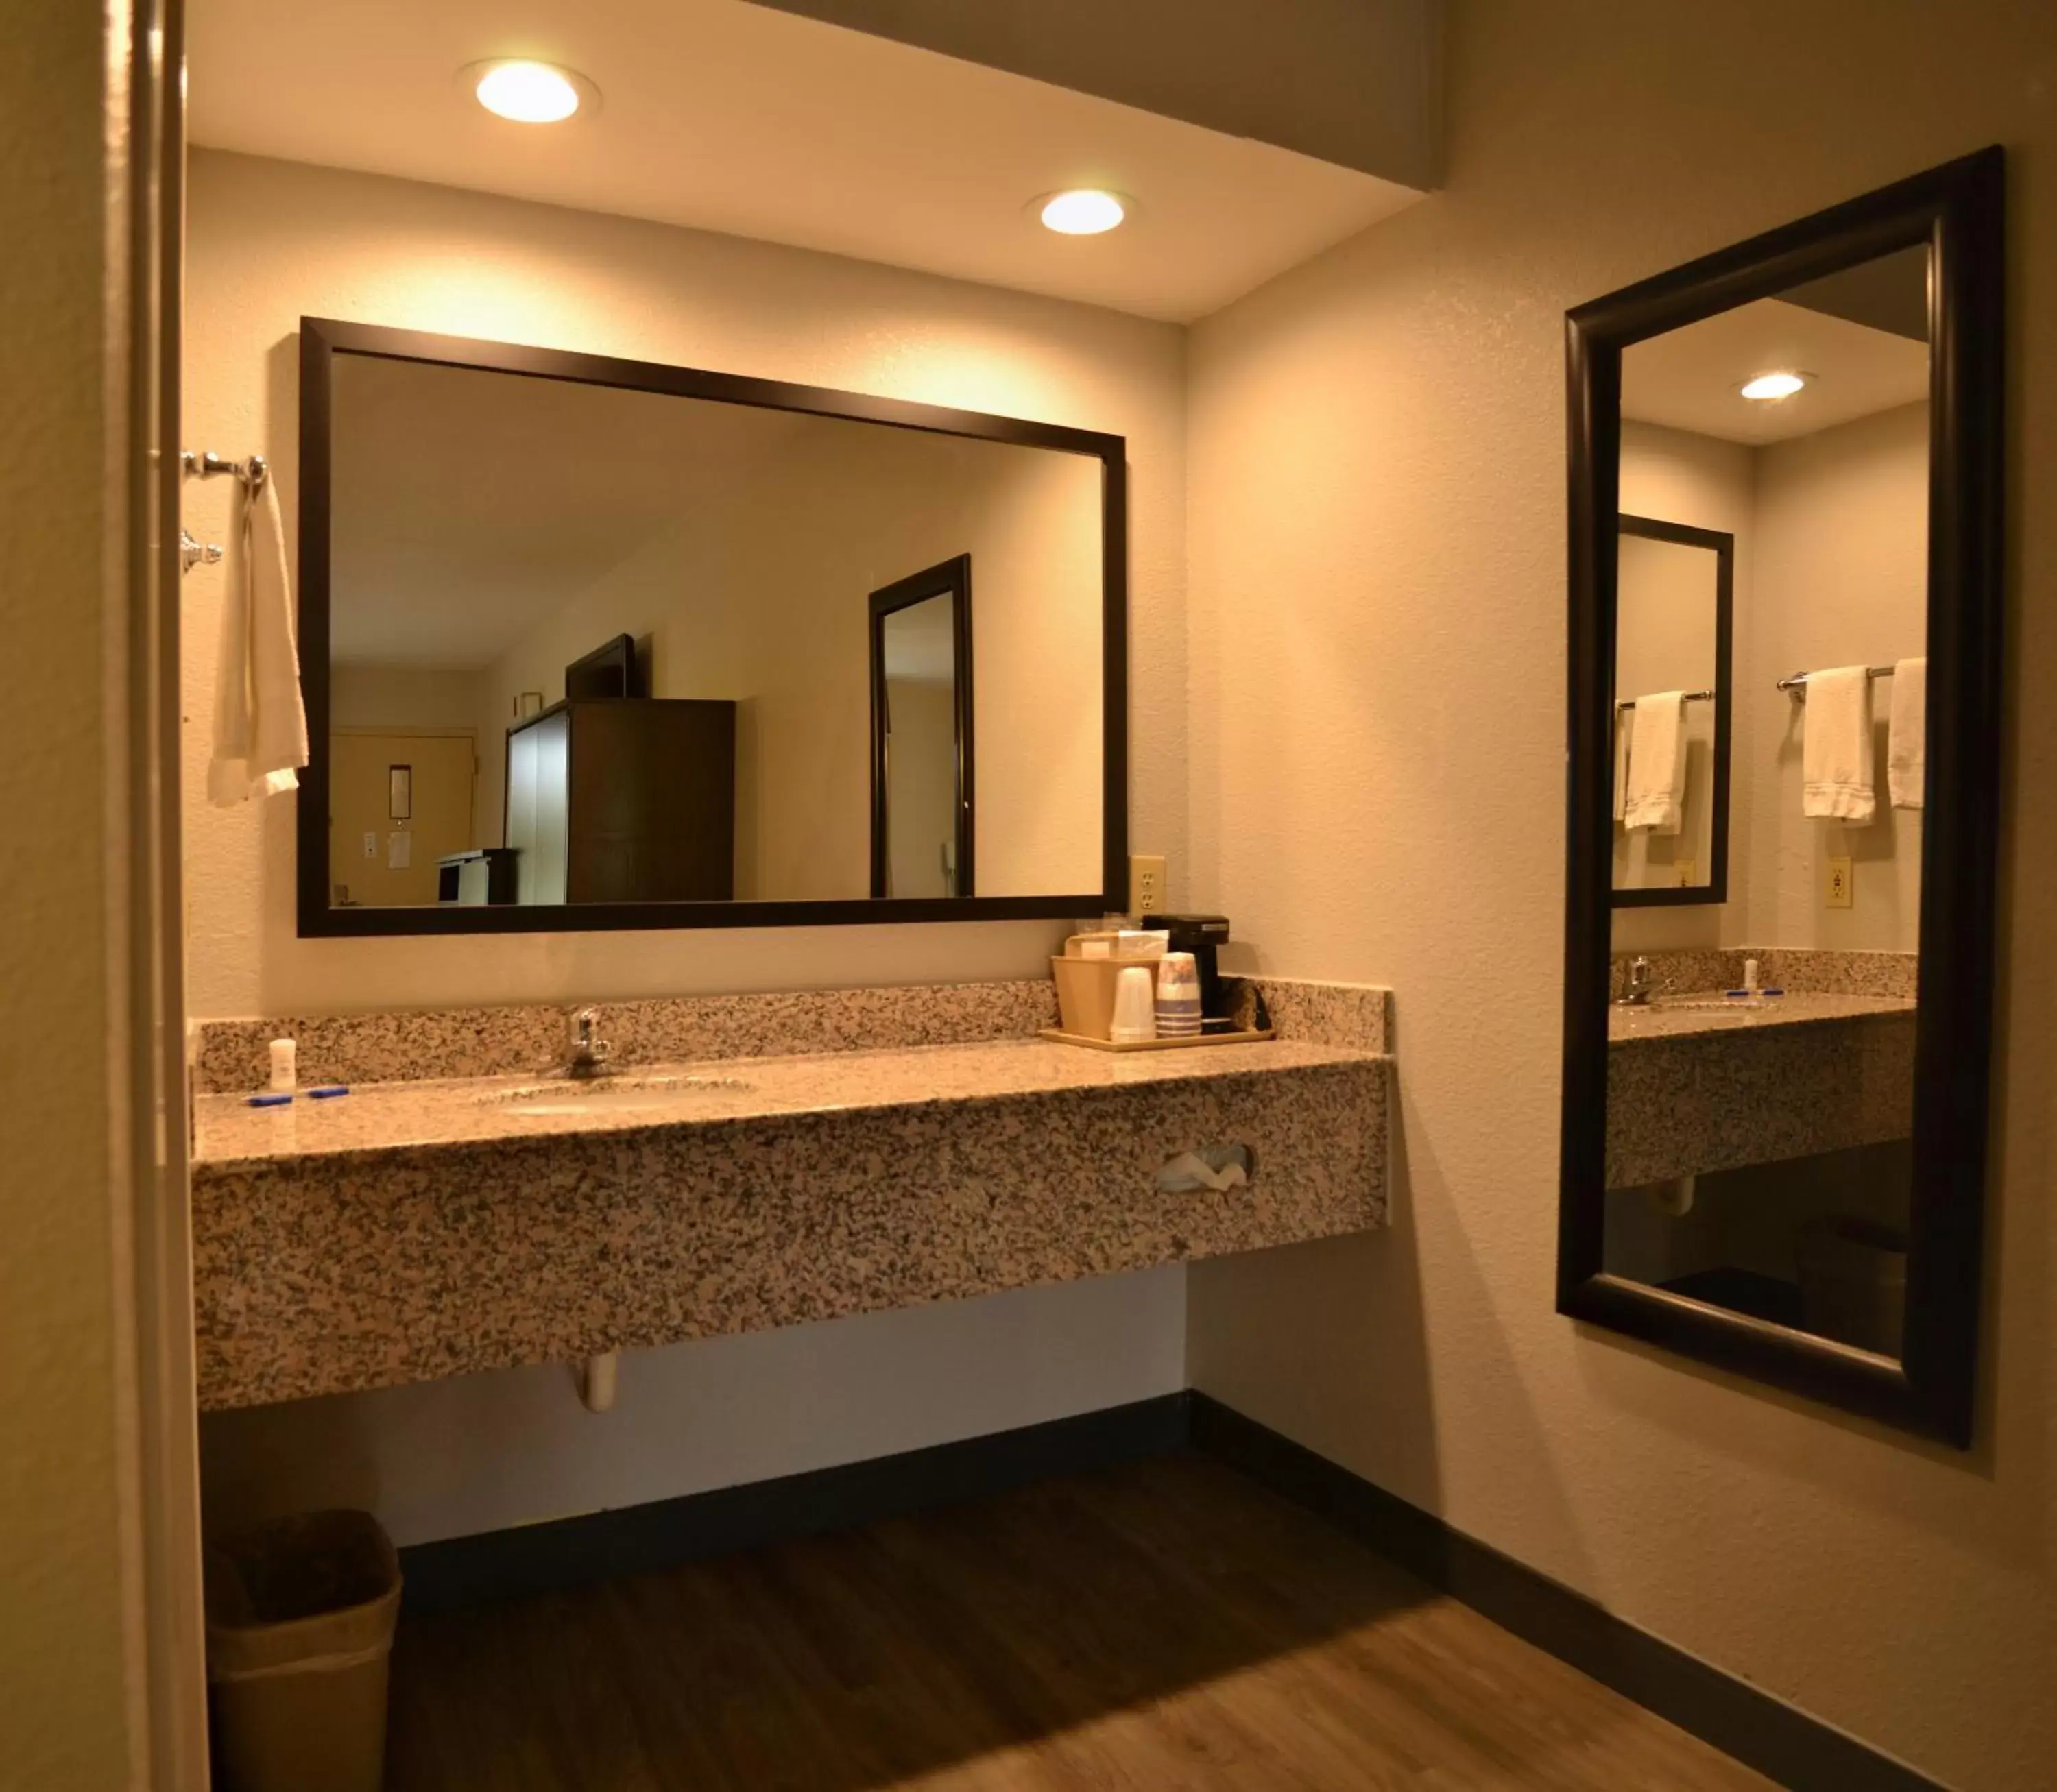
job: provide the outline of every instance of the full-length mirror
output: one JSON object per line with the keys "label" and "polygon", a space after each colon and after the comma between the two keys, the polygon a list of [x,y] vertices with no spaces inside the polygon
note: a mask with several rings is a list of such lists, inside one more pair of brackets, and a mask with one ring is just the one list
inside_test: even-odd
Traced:
{"label": "full-length mirror", "polygon": [[1948,168],[1582,308],[1571,320],[1574,405],[1573,760],[1561,1305],[1570,1311],[1898,1421],[1962,1438],[1968,1422],[1988,1016],[1995,665],[1997,154]]}
{"label": "full-length mirror", "polygon": [[302,654],[314,754],[300,801],[302,931],[377,933],[1086,914],[1105,907],[1123,860],[1123,454],[1116,437],[678,369],[303,320]]}

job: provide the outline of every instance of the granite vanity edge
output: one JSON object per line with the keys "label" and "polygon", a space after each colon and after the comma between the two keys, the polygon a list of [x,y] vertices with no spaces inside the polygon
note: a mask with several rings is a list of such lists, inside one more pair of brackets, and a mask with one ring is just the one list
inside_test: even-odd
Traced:
{"label": "granite vanity edge", "polygon": [[468,1156],[559,1145],[575,1147],[596,1141],[633,1146],[680,1141],[688,1133],[719,1140],[743,1128],[827,1123],[886,1117],[918,1118],[945,1110],[972,1116],[1014,1104],[1027,1108],[1073,1099],[1131,1098],[1144,1091],[1194,1085],[1221,1088],[1313,1077],[1369,1064],[1389,1066],[1391,1055],[1346,1046],[1323,1046],[1346,1054],[1310,1062],[1245,1064],[1218,1070],[1198,1065],[1188,1074],[1119,1082],[1083,1082],[957,1093],[858,1096],[831,1103],[775,1107],[740,1114],[700,1115],[689,1113],[628,1121],[605,1121],[530,1130],[511,1125],[506,1130],[443,1138],[418,1138],[195,1158],[190,1169],[195,1192],[229,1179],[316,1165],[365,1171],[445,1165]]}

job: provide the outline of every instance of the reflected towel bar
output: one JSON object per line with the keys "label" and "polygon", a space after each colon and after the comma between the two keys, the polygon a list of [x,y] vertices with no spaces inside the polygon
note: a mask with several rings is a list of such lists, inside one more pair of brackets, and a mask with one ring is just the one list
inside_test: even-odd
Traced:
{"label": "reflected towel bar", "polygon": [[[1801,671],[1778,681],[1776,688],[1780,690],[1791,692],[1804,699],[1805,685],[1809,678],[1816,674]],[[1868,678],[1873,679],[1893,675],[1895,668],[1893,665],[1874,665],[1865,667]]]}
{"label": "reflected towel bar", "polygon": [[[1682,701],[1713,700],[1717,694],[1713,690],[1699,690],[1681,693]],[[1636,706],[1638,699],[1631,698],[1617,699],[1614,706],[1616,710],[1631,709]]]}

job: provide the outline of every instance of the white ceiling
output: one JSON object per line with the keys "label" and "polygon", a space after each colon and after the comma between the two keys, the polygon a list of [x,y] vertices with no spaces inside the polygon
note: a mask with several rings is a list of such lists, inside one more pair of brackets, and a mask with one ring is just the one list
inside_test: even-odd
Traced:
{"label": "white ceiling", "polygon": [[[1627,417],[1751,446],[1789,439],[1926,398],[1929,389],[1927,343],[1779,299],[1766,299],[1628,347],[1623,354],[1622,413]],[[1738,388],[1753,376],[1768,370],[1798,370],[1815,376],[1807,387],[1790,398],[1770,404],[1743,399]]]}
{"label": "white ceiling", "polygon": [[[438,183],[754,237],[1185,322],[1203,315],[1421,196],[1412,189],[1296,153],[933,53],[734,0],[192,0],[188,29],[191,138],[203,145]],[[534,57],[574,68],[598,84],[602,105],[559,126],[521,126],[486,114],[455,77],[467,64],[509,54]],[[1106,237],[1066,239],[1043,229],[1025,208],[1034,197],[1075,184],[1110,186],[1136,201],[1131,222]]]}

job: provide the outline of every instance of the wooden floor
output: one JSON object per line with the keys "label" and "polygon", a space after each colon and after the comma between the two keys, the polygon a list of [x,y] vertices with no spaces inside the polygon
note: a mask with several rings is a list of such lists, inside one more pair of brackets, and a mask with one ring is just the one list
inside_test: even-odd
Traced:
{"label": "wooden floor", "polygon": [[1771,1783],[1432,1591],[1345,1536],[1205,1458],[1183,1454],[914,1517],[607,1584],[577,1593],[404,1622],[394,1663],[389,1786],[404,1792],[848,1792],[893,1786],[951,1792],[1283,1788],[1301,1792],[1468,1792],[1480,1788],[1724,1792]]}

